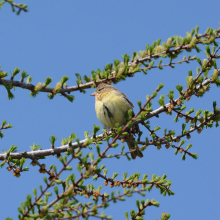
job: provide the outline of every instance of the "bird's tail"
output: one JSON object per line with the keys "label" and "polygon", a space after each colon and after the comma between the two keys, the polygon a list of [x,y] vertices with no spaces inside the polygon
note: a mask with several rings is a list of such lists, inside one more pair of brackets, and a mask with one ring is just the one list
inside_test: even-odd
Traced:
{"label": "bird's tail", "polygon": [[140,151],[138,147],[135,147],[135,144],[131,142],[127,142],[127,144],[129,148],[130,151],[136,149],[136,151],[131,152],[131,155],[132,159],[136,159],[137,156],[141,158],[143,157],[143,153]]}
{"label": "bird's tail", "polygon": [[[143,157],[143,153],[141,152],[137,146],[135,148],[135,143],[133,142],[127,142],[127,146],[128,145],[130,151],[136,149],[136,151],[131,152],[131,155],[132,159],[136,159],[137,156],[141,158]],[[132,126],[132,127],[127,129],[127,130],[129,133],[129,139],[132,140],[133,140],[133,134],[138,133],[139,131],[139,127],[137,123],[136,125]],[[134,117],[134,113],[133,111],[133,115]]]}

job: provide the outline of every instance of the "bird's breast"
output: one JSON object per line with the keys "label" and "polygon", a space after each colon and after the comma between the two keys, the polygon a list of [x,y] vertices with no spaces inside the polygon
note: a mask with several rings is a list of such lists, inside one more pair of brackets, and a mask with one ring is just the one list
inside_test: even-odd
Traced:
{"label": "bird's breast", "polygon": [[109,93],[107,96],[102,98],[102,100],[96,100],[95,107],[96,113],[99,120],[106,128],[111,128],[115,127],[116,122],[117,124],[118,122],[121,127],[125,122],[126,120],[125,117],[126,111],[127,111],[132,108],[131,106],[123,96],[120,96],[114,93],[113,94]]}

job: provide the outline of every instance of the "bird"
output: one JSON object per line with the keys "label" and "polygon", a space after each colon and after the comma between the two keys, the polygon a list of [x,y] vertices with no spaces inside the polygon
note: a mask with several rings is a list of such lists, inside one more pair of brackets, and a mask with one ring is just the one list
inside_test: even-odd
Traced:
{"label": "bird", "polygon": [[[133,109],[134,105],[130,102],[126,95],[118,90],[113,86],[105,83],[100,83],[96,88],[94,92],[90,95],[95,97],[95,109],[97,117],[101,123],[104,127],[110,129],[114,128],[116,123],[118,123],[120,127],[121,126],[125,125],[126,121],[126,113],[129,109]],[[132,159],[136,159],[136,156],[142,158],[143,156],[142,152],[137,148],[136,148],[134,143],[132,142],[127,142],[130,151],[136,149],[136,151],[131,152],[131,155]],[[139,126],[136,124],[131,128],[129,133],[132,131],[136,133],[139,131]],[[129,134],[129,139],[133,139],[133,135]],[[134,117],[134,113],[133,111],[133,115]]]}

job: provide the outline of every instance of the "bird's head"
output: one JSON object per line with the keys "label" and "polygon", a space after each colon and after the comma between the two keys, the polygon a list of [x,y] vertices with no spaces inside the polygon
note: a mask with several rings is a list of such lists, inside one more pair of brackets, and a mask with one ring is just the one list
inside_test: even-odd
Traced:
{"label": "bird's head", "polygon": [[102,95],[104,91],[104,93],[107,92],[114,90],[118,90],[113,86],[109,85],[105,83],[100,83],[102,84],[99,84],[95,90],[91,95],[91,96],[95,96],[96,97],[100,95],[101,93]]}

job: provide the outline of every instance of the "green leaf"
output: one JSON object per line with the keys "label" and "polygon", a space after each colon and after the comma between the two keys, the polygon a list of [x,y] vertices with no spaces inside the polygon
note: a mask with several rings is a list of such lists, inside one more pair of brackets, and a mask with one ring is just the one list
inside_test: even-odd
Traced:
{"label": "green leaf", "polygon": [[45,81],[44,86],[46,87],[52,82],[52,78],[51,77],[47,77]]}
{"label": "green leaf", "polygon": [[26,79],[24,78],[28,77],[28,73],[24,71],[22,71],[21,75],[22,79]]}
{"label": "green leaf", "polygon": [[15,68],[12,73],[12,77],[16,76],[20,71],[20,69],[19,68]]}
{"label": "green leaf", "polygon": [[160,106],[164,106],[165,104],[165,95],[161,95],[158,101],[158,102]]}
{"label": "green leaf", "polygon": [[54,146],[55,142],[57,139],[57,137],[53,135],[49,138],[49,139],[52,146]]}
{"label": "green leaf", "polygon": [[126,54],[122,55],[122,56],[124,60],[124,63],[127,64],[128,64],[129,60],[130,60],[130,56]]}
{"label": "green leaf", "polygon": [[171,99],[169,100],[173,100],[174,96],[174,90],[170,90],[168,95],[167,96]]}
{"label": "green leaf", "polygon": [[66,97],[70,102],[74,102],[72,101],[76,98],[72,95],[66,95]]}
{"label": "green leaf", "polygon": [[183,88],[183,85],[176,85],[176,89],[180,92],[182,92]]}
{"label": "green leaf", "polygon": [[4,78],[9,75],[8,74],[7,72],[3,72],[1,69],[0,74],[0,79],[3,78]]}
{"label": "green leaf", "polygon": [[93,130],[94,135],[95,134],[101,129],[100,126],[96,126],[94,123]]}

